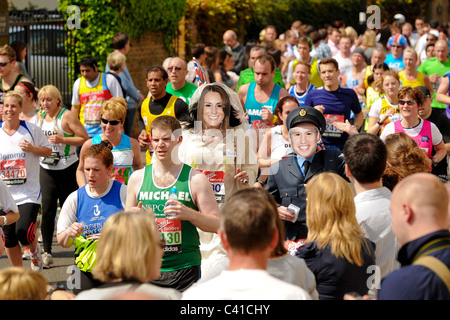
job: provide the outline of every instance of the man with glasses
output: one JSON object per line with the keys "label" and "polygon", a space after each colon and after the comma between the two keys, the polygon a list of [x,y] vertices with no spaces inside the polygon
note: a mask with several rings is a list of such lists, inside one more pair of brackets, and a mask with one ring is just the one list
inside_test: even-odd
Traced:
{"label": "man with glasses", "polygon": [[81,59],[80,64],[80,69],[81,77],[76,80],[73,87],[72,106],[71,110],[78,117],[85,128],[90,138],[94,136],[102,133],[101,124],[99,114],[102,103],[114,97],[123,97],[123,93],[119,82],[113,75],[100,72],[98,68],[97,60],[93,56],[88,56]]}
{"label": "man with glasses", "polygon": [[420,61],[420,64],[424,62],[427,58],[427,54],[426,49],[428,46],[429,45],[435,45],[438,40],[439,36],[439,32],[436,30],[431,30],[426,36],[426,45],[424,49],[420,52],[418,52]]}
{"label": "man with glasses", "polygon": [[390,69],[396,71],[397,73],[405,69],[403,58],[403,51],[407,46],[407,41],[404,36],[400,34],[395,34],[397,35],[391,37],[388,41],[387,46],[391,51],[391,53],[387,55],[384,62],[388,65]]}
{"label": "man with glasses", "polygon": [[170,61],[167,70],[168,70],[169,82],[166,87],[166,92],[173,95],[177,96],[184,101],[189,105],[191,97],[196,90],[197,86],[185,80],[188,73],[186,60],[178,57],[173,57]]}
{"label": "man with glasses", "polygon": [[289,139],[294,152],[285,158],[271,165],[266,189],[274,198],[278,205],[278,214],[284,223],[286,232],[285,238],[294,250],[304,244],[307,236],[306,213],[306,184],[313,176],[326,171],[334,171],[345,179],[344,159],[339,150],[318,150],[317,145],[321,140],[321,135],[325,132],[326,122],[322,112],[312,107],[302,106],[291,111],[286,121],[286,125],[289,132]]}
{"label": "man with glasses", "polygon": [[151,66],[147,72],[146,84],[149,91],[149,96],[140,103],[138,107],[140,134],[138,138],[141,148],[147,149],[146,156],[146,165],[151,164],[153,150],[151,148],[150,126],[154,119],[161,116],[166,115],[174,117],[180,121],[184,121],[189,119],[189,114],[188,105],[180,98],[167,92],[166,89],[168,82],[168,75],[164,68],[160,66]]}
{"label": "man with glasses", "polygon": [[2,114],[3,102],[3,95],[9,91],[13,91],[16,85],[20,82],[31,82],[30,80],[21,74],[15,71],[16,59],[16,54],[14,49],[8,45],[3,45],[5,46],[0,47],[0,119]]}
{"label": "man with glasses", "polygon": [[227,50],[233,57],[235,63],[234,67],[230,70],[239,76],[240,72],[244,67],[244,63],[245,47],[239,43],[236,33],[232,30],[227,30],[223,35],[224,47],[221,49]]}

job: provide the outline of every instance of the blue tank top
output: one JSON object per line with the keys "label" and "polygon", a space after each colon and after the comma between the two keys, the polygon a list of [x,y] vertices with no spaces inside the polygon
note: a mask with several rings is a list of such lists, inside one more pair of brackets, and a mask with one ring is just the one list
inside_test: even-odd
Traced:
{"label": "blue tank top", "polygon": [[[130,137],[122,133],[121,136],[121,140],[118,146],[116,146],[111,150],[113,154],[114,179],[122,183],[127,185],[130,176],[132,172],[132,168],[134,156],[134,153],[131,144]],[[100,135],[97,135],[92,138],[92,144],[100,144],[102,140]]]}
{"label": "blue tank top", "polygon": [[290,95],[295,97],[298,101],[300,106],[303,106],[305,103],[306,98],[308,93],[312,90],[316,88],[314,85],[310,84],[307,89],[303,94],[299,95],[296,91],[296,89],[297,85],[291,86],[288,91]]}
{"label": "blue tank top", "polygon": [[108,193],[102,197],[98,198],[94,198],[88,195],[86,191],[87,185],[77,190],[77,221],[85,223],[84,235],[87,239],[92,238],[96,238],[98,237],[107,218],[113,214],[124,209],[121,201],[120,192],[122,185],[119,181],[113,181],[113,185]]}
{"label": "blue tank top", "polygon": [[352,89],[358,86],[360,78],[354,78],[352,74],[352,70],[349,70],[347,73],[347,80],[346,84],[345,84],[347,88],[351,88]]}
{"label": "blue tank top", "polygon": [[275,109],[278,102],[279,93],[282,87],[277,84],[275,84],[272,92],[270,97],[267,102],[263,103],[258,102],[255,97],[254,93],[256,84],[256,82],[251,82],[248,89],[246,101],[244,106],[247,112],[249,119],[251,125],[254,120],[262,120],[261,113],[263,106],[273,113]]}

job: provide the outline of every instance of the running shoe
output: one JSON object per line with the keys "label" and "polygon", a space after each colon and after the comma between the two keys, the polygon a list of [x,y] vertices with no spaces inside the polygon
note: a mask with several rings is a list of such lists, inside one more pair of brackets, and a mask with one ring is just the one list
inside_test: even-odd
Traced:
{"label": "running shoe", "polygon": [[29,247],[24,247],[24,251],[22,257],[23,260],[29,260],[31,259],[30,255],[30,251]]}
{"label": "running shoe", "polygon": [[37,245],[37,249],[35,253],[31,253],[30,251],[31,263],[31,269],[34,271],[39,271],[42,269],[43,265],[42,257],[40,251],[39,245]]}
{"label": "running shoe", "polygon": [[44,252],[42,256],[43,266],[44,269],[48,269],[53,266],[54,262],[53,261],[52,255],[46,252]]}

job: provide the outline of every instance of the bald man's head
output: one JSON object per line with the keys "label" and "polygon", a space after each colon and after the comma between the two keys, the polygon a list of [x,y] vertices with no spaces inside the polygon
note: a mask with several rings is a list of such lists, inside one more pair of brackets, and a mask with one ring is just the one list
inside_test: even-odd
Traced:
{"label": "bald man's head", "polygon": [[447,229],[448,201],[448,195],[444,183],[434,175],[427,173],[418,173],[407,177],[400,181],[393,190],[391,201],[392,223],[394,231],[401,246],[402,245],[419,237],[435,231]]}

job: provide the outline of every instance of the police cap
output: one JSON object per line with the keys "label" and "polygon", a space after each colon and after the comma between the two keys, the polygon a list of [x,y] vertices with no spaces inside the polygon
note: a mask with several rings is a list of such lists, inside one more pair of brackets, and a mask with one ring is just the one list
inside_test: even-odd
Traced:
{"label": "police cap", "polygon": [[318,110],[312,107],[307,106],[303,106],[295,109],[291,111],[287,118],[286,123],[287,129],[289,130],[297,125],[297,124],[305,122],[312,123],[318,128],[322,135],[325,130],[326,126],[326,122],[324,117],[322,113]]}

